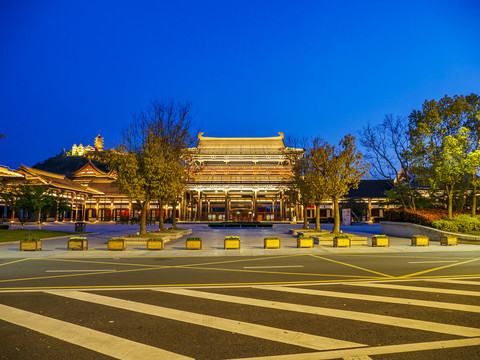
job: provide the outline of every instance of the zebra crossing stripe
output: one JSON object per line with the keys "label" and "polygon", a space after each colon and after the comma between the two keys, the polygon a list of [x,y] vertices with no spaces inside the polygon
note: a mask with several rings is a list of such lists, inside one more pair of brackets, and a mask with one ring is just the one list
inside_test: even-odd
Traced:
{"label": "zebra crossing stripe", "polygon": [[0,319],[38,332],[112,357],[127,360],[157,359],[174,360],[186,360],[192,358],[122,338],[59,320],[0,304]]}
{"label": "zebra crossing stripe", "polygon": [[316,350],[327,350],[367,346],[367,345],[324,337],[293,331],[217,317],[211,316],[158,306],[94,294],[76,291],[57,291],[44,291],[46,293],[107,306],[146,314],[216,329],[250,336],[254,337],[288,344]]}
{"label": "zebra crossing stripe", "polygon": [[369,287],[399,290],[413,291],[433,293],[439,293],[457,295],[476,296],[476,297],[480,296],[480,292],[463,290],[444,289],[438,288],[428,288],[416,286],[412,286],[392,284],[388,284],[376,282],[367,282],[369,283],[361,282],[353,282],[349,283],[341,283],[344,285],[352,286]]}
{"label": "zebra crossing stripe", "polygon": [[[253,288],[260,288],[266,290],[271,290],[319,296],[334,297],[358,300],[373,301],[388,303],[419,306],[452,310],[452,303],[420,300],[405,298],[390,297],[382,296],[340,292],[290,287],[272,286],[256,286]],[[456,311],[463,311],[476,313],[480,313],[480,306],[458,304],[453,304]]]}
{"label": "zebra crossing stripe", "polygon": [[448,283],[466,285],[473,285],[480,286],[480,281],[470,281],[466,280],[448,279],[427,279],[423,281],[425,281],[443,283]]}
{"label": "zebra crossing stripe", "polygon": [[429,342],[394,345],[341,350],[295,354],[255,357],[236,359],[230,359],[233,360],[315,360],[336,359],[340,358],[349,359],[350,357],[362,359],[362,356],[389,354],[443,349],[452,348],[472,346],[476,346],[480,345],[480,338],[470,338],[466,339],[459,339]]}
{"label": "zebra crossing stripe", "polygon": [[[158,291],[213,300],[270,308],[278,310],[284,310],[310,314],[360,321],[378,324],[394,326],[426,331],[469,337],[473,337],[480,336],[480,329],[473,328],[411,319],[381,315],[329,308],[318,307],[298,304],[279,302],[234,296],[182,289],[155,289]],[[269,288],[265,287],[268,291]]]}

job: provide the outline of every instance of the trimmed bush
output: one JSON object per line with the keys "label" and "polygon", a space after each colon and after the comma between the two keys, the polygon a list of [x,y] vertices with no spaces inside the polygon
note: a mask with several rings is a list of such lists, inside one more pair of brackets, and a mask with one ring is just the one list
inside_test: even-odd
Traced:
{"label": "trimmed bush", "polygon": [[202,240],[201,237],[188,237],[187,240]]}
{"label": "trimmed bush", "polygon": [[7,230],[9,229],[9,225],[4,224],[0,224],[0,230]]}
{"label": "trimmed bush", "polygon": [[450,219],[446,218],[441,220],[436,221],[432,223],[432,227],[436,228],[440,230],[452,232],[460,232],[462,233],[480,230],[480,217],[472,217],[466,214],[462,214]]}
{"label": "trimmed bush", "polygon": [[447,211],[443,209],[424,209],[420,210],[402,209],[389,209],[384,212],[384,221],[402,222],[406,222],[413,223],[426,226],[432,226],[433,221],[438,221],[447,216]]}

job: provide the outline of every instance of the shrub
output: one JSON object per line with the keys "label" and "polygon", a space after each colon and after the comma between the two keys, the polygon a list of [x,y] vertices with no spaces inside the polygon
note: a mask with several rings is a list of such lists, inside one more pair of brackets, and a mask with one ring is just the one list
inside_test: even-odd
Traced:
{"label": "shrub", "polygon": [[240,240],[240,237],[236,236],[229,236],[225,237],[225,240]]}
{"label": "shrub", "polygon": [[439,220],[435,221],[432,223],[432,227],[444,231],[454,232],[458,232],[459,230],[457,225],[454,221],[445,219],[443,220]]}
{"label": "shrub", "polygon": [[0,224],[0,230],[7,230],[9,229],[9,225],[4,224]]}
{"label": "shrub", "polygon": [[264,240],[276,240],[280,238],[273,236],[271,237],[265,237]]}
{"label": "shrub", "polygon": [[86,237],[85,237],[74,236],[69,239],[71,240],[86,240]]}
{"label": "shrub", "polygon": [[380,235],[375,235],[372,237],[377,238],[388,238],[388,236],[383,234],[378,234]]}
{"label": "shrub", "polygon": [[188,237],[187,240],[201,240],[201,237]]}
{"label": "shrub", "polygon": [[349,238],[349,236],[344,234],[338,234],[333,237],[337,238]]}
{"label": "shrub", "polygon": [[38,239],[30,235],[26,235],[24,239],[22,240],[25,241],[29,242],[38,241]]}
{"label": "shrub", "polygon": [[125,239],[123,238],[112,238],[108,241],[125,241]]}
{"label": "shrub", "polygon": [[384,221],[404,222],[408,222],[426,226],[432,226],[433,221],[438,221],[447,216],[447,211],[443,209],[424,209],[420,210],[402,209],[389,209],[384,212]]}

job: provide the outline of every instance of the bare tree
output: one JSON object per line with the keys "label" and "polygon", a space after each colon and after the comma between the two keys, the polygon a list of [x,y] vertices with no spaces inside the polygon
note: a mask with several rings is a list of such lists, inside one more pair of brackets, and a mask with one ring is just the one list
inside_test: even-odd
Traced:
{"label": "bare tree", "polygon": [[370,164],[370,172],[373,177],[383,179],[390,185],[397,195],[403,208],[407,207],[415,209],[415,203],[414,190],[411,183],[412,178],[409,169],[409,158],[408,156],[409,146],[408,123],[406,118],[388,114],[380,124],[376,125],[367,124],[360,132],[360,143],[366,150],[365,158]]}

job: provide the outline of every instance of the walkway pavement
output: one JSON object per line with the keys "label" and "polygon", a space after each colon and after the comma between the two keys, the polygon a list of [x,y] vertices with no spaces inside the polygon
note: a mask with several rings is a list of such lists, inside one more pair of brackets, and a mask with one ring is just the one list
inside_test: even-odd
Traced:
{"label": "walkway pavement", "polygon": [[[147,251],[144,245],[140,243],[128,244],[126,251],[107,251],[107,242],[110,238],[124,235],[135,234],[139,231],[139,225],[92,224],[88,223],[86,236],[89,243],[89,251],[67,251],[67,244],[68,236],[42,241],[42,251],[32,252],[19,251],[19,242],[13,243],[0,244],[0,258],[75,257],[107,258],[130,257],[187,256],[261,255],[273,255],[301,253],[333,253],[337,254],[358,253],[418,252],[444,252],[467,251],[480,251],[480,246],[471,244],[460,244],[456,246],[442,246],[437,242],[431,242],[429,247],[419,247],[411,246],[409,238],[390,237],[390,247],[371,247],[371,237],[376,234],[380,234],[380,224],[366,224],[346,226],[341,226],[341,230],[346,233],[350,233],[368,238],[368,246],[357,246],[349,248],[334,248],[330,246],[318,246],[300,249],[296,247],[296,238],[287,231],[293,228],[302,228],[301,224],[294,225],[288,224],[274,224],[273,229],[210,229],[205,223],[180,223],[179,227],[185,229],[192,229],[192,234],[184,236],[179,239],[172,240],[165,245],[165,251]],[[239,236],[241,240],[241,250],[224,250],[223,245],[224,237],[230,235]],[[203,250],[185,250],[185,241],[188,236],[197,236],[202,238]],[[42,229],[53,230],[74,231],[74,223],[47,223],[42,225]],[[263,239],[268,236],[278,236],[281,241],[281,249],[263,249]],[[158,225],[148,225],[146,231],[152,231],[158,229]],[[333,224],[322,224],[322,229],[332,230]],[[36,230],[37,226],[29,225],[24,227]],[[21,228],[17,225],[12,225],[12,229]]]}

